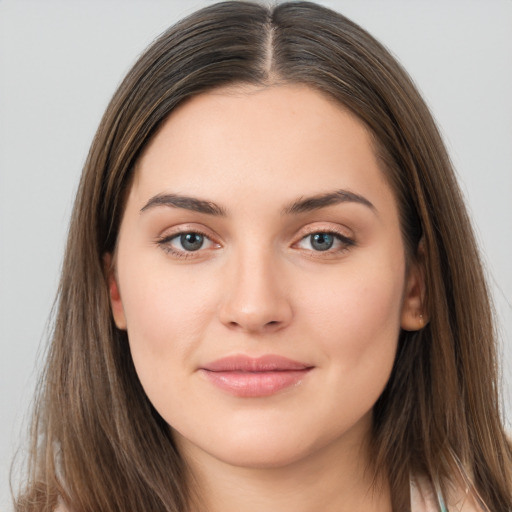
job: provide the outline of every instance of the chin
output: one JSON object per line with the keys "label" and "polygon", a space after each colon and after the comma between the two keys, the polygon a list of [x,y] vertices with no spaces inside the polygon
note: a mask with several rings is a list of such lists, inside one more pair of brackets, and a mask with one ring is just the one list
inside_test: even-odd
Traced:
{"label": "chin", "polygon": [[273,425],[273,427],[253,424],[253,428],[210,430],[206,436],[199,438],[192,436],[187,438],[175,431],[174,436],[179,450],[185,458],[196,458],[200,453],[206,454],[223,463],[235,467],[251,469],[276,469],[285,468],[310,458],[328,448],[336,440],[324,433],[314,433],[313,429],[291,428],[289,424]]}
{"label": "chin", "polygon": [[249,469],[277,469],[284,468],[306,458],[310,454],[311,450],[303,446],[288,446],[281,443],[273,445],[268,443],[262,443],[257,440],[253,440],[250,446],[244,445],[236,445],[229,447],[222,451],[217,449],[212,455],[223,462],[235,467],[241,467]]}

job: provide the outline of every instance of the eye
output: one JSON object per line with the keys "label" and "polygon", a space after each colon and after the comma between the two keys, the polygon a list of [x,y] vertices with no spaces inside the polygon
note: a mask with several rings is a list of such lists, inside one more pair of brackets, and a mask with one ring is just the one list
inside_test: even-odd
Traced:
{"label": "eye", "polygon": [[173,240],[179,241],[179,243],[184,250],[189,251],[197,251],[203,246],[205,239],[204,235],[197,233],[185,233],[175,237]]}
{"label": "eye", "polygon": [[158,245],[168,253],[178,257],[189,257],[194,253],[201,250],[210,249],[218,246],[209,237],[202,233],[195,231],[189,231],[173,234],[165,237],[157,241]]}
{"label": "eye", "polygon": [[337,252],[345,250],[356,243],[353,240],[339,233],[324,231],[326,232],[320,231],[318,232],[310,233],[299,241],[297,245],[299,248],[317,252],[327,252],[325,251]]}
{"label": "eye", "polygon": [[308,236],[310,245],[314,250],[323,251],[331,249],[335,242],[335,238],[333,234],[329,233],[316,233]]}

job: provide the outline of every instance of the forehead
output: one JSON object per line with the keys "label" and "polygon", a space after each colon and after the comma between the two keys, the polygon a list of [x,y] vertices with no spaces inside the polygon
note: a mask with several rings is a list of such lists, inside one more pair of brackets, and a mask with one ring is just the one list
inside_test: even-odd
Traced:
{"label": "forehead", "polygon": [[268,200],[276,196],[285,201],[304,194],[318,193],[337,188],[345,188],[372,196],[382,195],[383,187],[390,192],[374,150],[370,133],[360,120],[332,98],[307,86],[290,84],[266,87],[240,86],[217,89],[189,99],[176,109],[166,120],[137,163],[133,191],[142,201],[150,195],[167,191],[209,197],[212,193],[218,201],[228,201],[250,199],[262,195]]}

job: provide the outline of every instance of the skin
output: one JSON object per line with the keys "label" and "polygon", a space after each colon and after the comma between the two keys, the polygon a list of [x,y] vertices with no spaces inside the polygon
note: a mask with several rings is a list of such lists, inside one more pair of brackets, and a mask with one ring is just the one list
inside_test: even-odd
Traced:
{"label": "skin", "polygon": [[[395,197],[377,160],[364,125],[340,105],[306,86],[285,85],[263,88],[248,86],[221,89],[192,98],[172,113],[139,160],[121,224],[114,264],[109,280],[113,317],[119,329],[126,329],[136,370],[149,399],[168,424],[200,490],[201,505],[211,511],[260,510],[299,511],[392,510],[386,481],[372,492],[368,448],[372,408],[390,376],[400,329],[419,330],[423,288],[422,271],[413,263],[407,265]],[[299,383],[266,397],[238,397],[216,387],[198,370],[207,363],[236,353],[255,357],[272,353],[305,363],[313,368]],[[307,197],[330,193],[343,189],[363,198],[373,206],[350,200],[302,212],[290,212],[290,205]],[[224,215],[214,215],[182,207],[150,203],[153,197],[174,193],[215,203]],[[200,250],[186,252],[177,234],[199,232],[207,236]],[[311,234],[328,232],[341,236],[329,250],[320,251],[312,243]]]}

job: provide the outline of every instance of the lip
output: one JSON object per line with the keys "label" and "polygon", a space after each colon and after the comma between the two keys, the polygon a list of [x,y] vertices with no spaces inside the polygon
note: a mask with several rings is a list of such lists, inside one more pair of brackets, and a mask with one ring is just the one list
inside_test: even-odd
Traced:
{"label": "lip", "polygon": [[219,359],[202,366],[199,370],[213,385],[237,397],[261,397],[270,396],[290,387],[299,385],[313,367],[313,366],[281,356],[270,354],[255,358],[243,355],[235,355]]}

